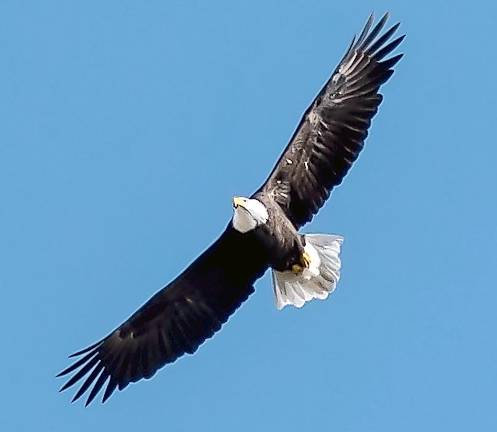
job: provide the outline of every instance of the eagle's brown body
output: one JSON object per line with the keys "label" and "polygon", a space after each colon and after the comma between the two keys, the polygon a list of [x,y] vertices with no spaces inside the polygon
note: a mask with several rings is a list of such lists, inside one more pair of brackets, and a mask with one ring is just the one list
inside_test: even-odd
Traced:
{"label": "eagle's brown body", "polygon": [[300,265],[302,256],[304,252],[305,238],[297,230],[291,222],[285,215],[280,206],[276,203],[272,197],[261,192],[254,195],[253,198],[257,199],[263,203],[267,209],[269,214],[269,218],[267,223],[255,229],[254,234],[257,239],[261,244],[262,248],[266,251],[268,265],[272,268],[279,271],[291,271],[294,265]]}

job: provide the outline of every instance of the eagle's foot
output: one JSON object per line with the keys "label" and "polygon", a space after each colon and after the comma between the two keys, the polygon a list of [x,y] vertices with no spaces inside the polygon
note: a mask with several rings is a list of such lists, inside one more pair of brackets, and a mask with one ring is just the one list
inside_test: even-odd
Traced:
{"label": "eagle's foot", "polygon": [[291,270],[294,274],[298,275],[298,274],[302,273],[303,269],[303,267],[301,265],[297,264],[293,264]]}
{"label": "eagle's foot", "polygon": [[301,256],[301,261],[303,268],[308,268],[310,267],[311,259],[310,255],[309,255],[305,250]]}
{"label": "eagle's foot", "polygon": [[293,264],[291,269],[293,273],[297,275],[302,273],[305,268],[309,268],[311,262],[311,258],[309,254],[308,253],[304,251],[301,256],[300,259],[300,263],[298,264]]}

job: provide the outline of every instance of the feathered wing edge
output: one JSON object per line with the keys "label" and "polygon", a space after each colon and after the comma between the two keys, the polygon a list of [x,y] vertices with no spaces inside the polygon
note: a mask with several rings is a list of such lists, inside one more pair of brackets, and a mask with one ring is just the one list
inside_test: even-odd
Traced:
{"label": "feathered wing edge", "polygon": [[397,23],[381,34],[389,15],[385,14],[373,28],[374,17],[372,13],[358,37],[354,37],[341,61],[329,79],[304,114],[290,141],[266,181],[259,190],[271,194],[284,210],[288,217],[297,228],[310,221],[329,196],[332,188],[340,184],[362,149],[373,117],[383,97],[378,92],[381,85],[387,81],[393,72],[393,66],[401,59],[402,53],[384,60],[402,41],[405,35],[390,40],[401,24]]}
{"label": "feathered wing edge", "polygon": [[116,389],[122,390],[132,382],[151,377],[163,366],[174,361],[185,353],[193,354],[204,341],[214,335],[235,311],[254,291],[253,284],[267,269],[267,257],[252,236],[242,236],[229,225],[223,235],[167,287],[161,290],[116,330],[98,342],[71,355],[70,358],[80,357],[71,365],[59,373],[57,378],[74,373],[59,391],[63,391],[82,381],[81,385],[71,401],[79,399],[85,392],[89,391],[85,405],[90,404],[105,385],[102,402],[106,401]]}

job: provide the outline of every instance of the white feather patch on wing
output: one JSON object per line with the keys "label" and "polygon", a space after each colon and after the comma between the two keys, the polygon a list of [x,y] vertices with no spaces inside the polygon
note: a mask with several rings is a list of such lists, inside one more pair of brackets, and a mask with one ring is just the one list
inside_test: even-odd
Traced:
{"label": "white feather patch on wing", "polygon": [[315,299],[326,299],[330,293],[334,291],[340,277],[341,260],[339,256],[343,237],[335,235],[310,234],[305,236],[306,242],[305,250],[310,258],[310,262],[309,267],[304,269],[303,273],[295,274],[290,271],[281,272],[273,270],[272,274],[273,280],[273,287],[276,303],[276,307],[280,310],[289,304],[299,308],[309,301]]}

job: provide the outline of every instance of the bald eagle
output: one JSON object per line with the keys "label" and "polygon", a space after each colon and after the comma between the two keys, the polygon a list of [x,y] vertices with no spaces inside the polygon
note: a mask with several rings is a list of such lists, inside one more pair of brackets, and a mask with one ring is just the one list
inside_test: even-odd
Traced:
{"label": "bald eagle", "polygon": [[381,102],[380,86],[389,79],[402,53],[385,59],[401,42],[404,35],[392,40],[399,23],[382,33],[388,17],[386,13],[374,27],[372,14],[359,36],[354,38],[338,66],[303,116],[289,143],[264,184],[250,198],[238,197],[233,198],[233,216],[221,236],[175,279],[157,293],[120,326],[98,342],[70,356],[79,358],[57,376],[73,374],[62,387],[61,392],[82,380],[73,402],[88,391],[87,406],[106,384],[101,402],[106,401],[116,389],[122,390],[133,382],[152,377],[160,368],[187,353],[192,355],[204,341],[214,335],[235,311],[254,291],[254,282],[271,267],[276,306],[280,309],[287,305],[299,307],[313,299],[325,299],[335,288],[340,276],[340,249],[343,238],[337,235],[301,234],[298,230],[311,220],[328,198],[333,187],[339,185],[362,149],[371,121]]}

